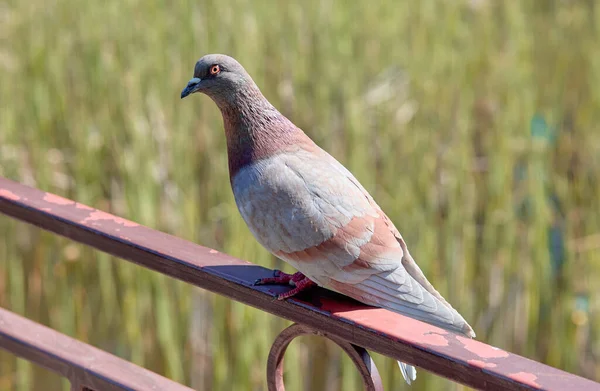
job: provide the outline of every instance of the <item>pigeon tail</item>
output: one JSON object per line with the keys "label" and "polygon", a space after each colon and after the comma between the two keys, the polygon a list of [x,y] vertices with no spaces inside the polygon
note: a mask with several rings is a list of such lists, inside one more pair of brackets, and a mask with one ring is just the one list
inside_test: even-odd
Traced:
{"label": "pigeon tail", "polygon": [[416,380],[416,369],[414,366],[398,361],[398,364],[401,371],[402,375],[405,380],[407,384],[411,385],[412,382]]}

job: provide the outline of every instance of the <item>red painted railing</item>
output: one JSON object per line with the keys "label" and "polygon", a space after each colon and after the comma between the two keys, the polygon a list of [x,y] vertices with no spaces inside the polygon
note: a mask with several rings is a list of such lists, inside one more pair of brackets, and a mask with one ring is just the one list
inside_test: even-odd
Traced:
{"label": "red painted railing", "polygon": [[[267,378],[270,390],[283,390],[282,362],[285,349],[292,339],[301,334],[318,334],[333,340],[348,353],[357,366],[368,390],[382,390],[381,381],[374,365],[365,349],[381,353],[475,388],[488,390],[505,389],[581,390],[600,391],[600,384],[482,343],[462,337],[433,326],[385,310],[365,306],[340,295],[318,288],[299,297],[283,301],[273,300],[275,295],[291,288],[272,286],[252,286],[256,279],[273,275],[271,270],[246,262],[73,201],[5,179],[0,178],[0,212],[167,275],[293,321],[297,323],[282,332],[273,344],[267,365]],[[6,311],[0,310],[0,347],[39,364],[68,378],[73,385],[73,390],[183,390],[187,388],[108,354]]]}

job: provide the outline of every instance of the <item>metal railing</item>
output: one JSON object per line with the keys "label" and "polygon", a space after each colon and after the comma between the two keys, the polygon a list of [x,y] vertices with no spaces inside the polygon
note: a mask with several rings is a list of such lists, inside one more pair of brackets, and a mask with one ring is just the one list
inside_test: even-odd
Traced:
{"label": "metal railing", "polygon": [[[512,390],[531,389],[554,390],[600,390],[600,384],[482,343],[386,310],[366,306],[338,294],[318,288],[294,298],[282,301],[274,300],[275,295],[292,288],[276,286],[252,286],[255,279],[272,276],[272,270],[221,253],[70,200],[5,179],[0,177],[0,212],[137,264],[249,305],[296,323],[283,331],[276,339],[271,349],[266,367],[269,390],[283,390],[283,357],[287,346],[295,337],[306,334],[321,335],[337,343],[351,358],[360,371],[366,390],[382,390],[381,379],[367,349],[419,367],[452,380],[478,389],[491,390],[503,389]],[[0,310],[0,347],[67,377],[71,382],[73,390],[190,390],[185,387],[109,354],[4,310]]]}

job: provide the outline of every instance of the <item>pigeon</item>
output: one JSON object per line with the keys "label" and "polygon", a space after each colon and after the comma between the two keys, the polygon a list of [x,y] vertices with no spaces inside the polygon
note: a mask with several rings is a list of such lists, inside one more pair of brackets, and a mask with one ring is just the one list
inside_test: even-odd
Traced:
{"label": "pigeon", "polygon": [[[341,293],[368,305],[387,309],[472,338],[476,336],[470,325],[433,287],[412,257],[403,238],[393,223],[349,170],[315,143],[267,100],[249,74],[234,58],[220,54],[208,54],[196,62],[193,77],[181,93],[181,99],[198,92],[208,95],[221,111],[226,135],[230,182],[239,212],[256,240],[270,252],[299,271],[291,275],[276,270],[273,277],[260,280],[257,284],[283,283],[295,286],[290,291],[280,295],[278,299],[285,299],[316,285]],[[401,371],[408,384],[416,379],[416,368],[399,361]]]}

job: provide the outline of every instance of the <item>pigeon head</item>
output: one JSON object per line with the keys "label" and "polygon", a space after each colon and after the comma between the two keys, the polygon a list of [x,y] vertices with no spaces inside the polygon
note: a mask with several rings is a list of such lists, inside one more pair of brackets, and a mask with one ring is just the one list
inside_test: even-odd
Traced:
{"label": "pigeon head", "polygon": [[234,58],[221,54],[210,54],[204,56],[196,63],[193,77],[188,83],[181,93],[182,99],[194,93],[199,92],[203,93],[209,96],[221,107],[221,103],[230,103],[241,90],[257,88],[249,75],[245,70]]}
{"label": "pigeon head", "polygon": [[239,169],[257,160],[276,154],[292,145],[303,144],[309,148],[313,148],[314,143],[298,128],[275,108],[264,96],[245,69],[234,58],[221,54],[211,54],[203,57],[196,63],[193,77],[181,93],[182,99],[194,93],[199,92],[206,94],[213,100],[220,109],[223,119],[228,151],[230,174],[231,179]]}

